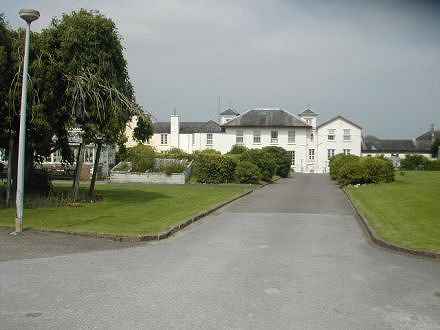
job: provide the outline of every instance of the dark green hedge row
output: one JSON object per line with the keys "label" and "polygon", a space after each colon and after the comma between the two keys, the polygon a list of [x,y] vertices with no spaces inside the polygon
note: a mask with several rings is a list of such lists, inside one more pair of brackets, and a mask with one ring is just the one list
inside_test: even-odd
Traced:
{"label": "dark green hedge row", "polygon": [[436,171],[440,171],[440,160],[431,160],[426,157],[422,155],[406,155],[406,157],[400,161],[400,169],[405,170],[417,170]]}
{"label": "dark green hedge row", "polygon": [[343,186],[351,184],[364,184],[375,183],[390,182],[394,181],[394,175],[395,173],[393,165],[391,161],[382,157],[361,157],[350,155],[338,154],[330,159],[329,168],[330,166],[330,177]]}

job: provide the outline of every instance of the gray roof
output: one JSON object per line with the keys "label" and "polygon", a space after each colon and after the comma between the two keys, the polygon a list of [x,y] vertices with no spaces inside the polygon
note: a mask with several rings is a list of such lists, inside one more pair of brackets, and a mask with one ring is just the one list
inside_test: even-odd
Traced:
{"label": "gray roof", "polygon": [[256,110],[251,110],[237,117],[222,125],[222,126],[227,127],[310,127],[304,121],[287,112],[283,110],[276,110],[254,109]]}
{"label": "gray roof", "polygon": [[[432,131],[430,130],[416,138],[415,142],[418,149],[425,150],[431,150],[432,142],[433,144],[432,137]],[[435,130],[434,133],[434,140],[436,139],[440,139],[440,130]]]}
{"label": "gray roof", "polygon": [[238,113],[233,110],[229,108],[229,109],[226,110],[220,113],[220,115],[229,116],[237,116],[240,114]]}
{"label": "gray roof", "polygon": [[429,152],[430,146],[427,148],[418,145],[414,140],[408,139],[380,139],[374,136],[366,136],[363,141],[362,150],[363,152],[378,153],[393,152],[397,153],[408,152],[408,153],[415,152]]}
{"label": "gray roof", "polygon": [[318,116],[318,114],[314,112],[309,108],[307,108],[307,109],[303,111],[303,112],[298,115],[302,116]]}
{"label": "gray roof", "polygon": [[[204,133],[217,133],[221,132],[221,128],[219,124],[211,120],[207,122],[180,122],[180,134]],[[170,133],[170,122],[156,122],[152,124],[154,128],[154,133]]]}
{"label": "gray roof", "polygon": [[319,125],[318,128],[319,128],[328,124],[329,123],[338,119],[340,119],[360,129],[362,129],[363,128],[359,125],[351,121],[340,115],[339,115],[335,117],[334,117]]}

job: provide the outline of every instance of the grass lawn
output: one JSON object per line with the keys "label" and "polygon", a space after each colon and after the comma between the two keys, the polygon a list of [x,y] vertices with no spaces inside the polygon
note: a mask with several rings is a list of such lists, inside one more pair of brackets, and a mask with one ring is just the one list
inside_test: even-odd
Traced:
{"label": "grass lawn", "polygon": [[369,223],[382,238],[390,242],[403,247],[423,250],[440,251],[440,172],[417,172],[405,172],[404,177],[397,173],[395,182],[388,184],[367,185],[356,188],[351,186],[347,189],[355,204],[367,219]]}
{"label": "grass lawn", "polygon": [[[43,208],[25,209],[24,216],[24,227],[42,230],[52,230],[85,233],[91,233],[112,234],[128,236],[136,236],[142,234],[152,234],[161,232],[176,224],[217,204],[228,200],[251,189],[250,185],[156,185],[134,184],[101,184],[96,187],[98,193],[104,197],[103,201],[97,203],[83,204],[79,207]],[[15,209],[0,209],[0,226],[14,227]]]}

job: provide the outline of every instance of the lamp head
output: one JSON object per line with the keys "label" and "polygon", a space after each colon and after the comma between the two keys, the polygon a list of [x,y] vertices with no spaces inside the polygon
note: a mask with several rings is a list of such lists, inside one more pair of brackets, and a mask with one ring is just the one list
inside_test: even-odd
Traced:
{"label": "lamp head", "polygon": [[19,12],[19,16],[29,24],[36,20],[40,17],[40,13],[36,10],[30,9],[21,9]]}

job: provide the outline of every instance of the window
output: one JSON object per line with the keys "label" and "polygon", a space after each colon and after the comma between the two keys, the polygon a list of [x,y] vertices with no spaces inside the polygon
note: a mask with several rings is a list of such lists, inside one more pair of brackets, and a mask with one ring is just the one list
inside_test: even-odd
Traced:
{"label": "window", "polygon": [[312,161],[315,159],[315,149],[309,149],[309,160]]}
{"label": "window", "polygon": [[274,130],[272,131],[271,132],[271,143],[274,144],[278,143],[278,131]]}
{"label": "window", "polygon": [[161,134],[161,144],[164,145],[168,144],[167,141],[168,134]]}
{"label": "window", "polygon": [[253,134],[253,143],[256,144],[260,144],[261,142],[261,132],[259,131],[254,131]]}
{"label": "window", "polygon": [[328,149],[328,159],[329,159],[335,155],[335,149]]}
{"label": "window", "polygon": [[343,134],[343,140],[345,141],[349,141],[351,140],[350,129],[344,129],[343,132],[344,136]]}
{"label": "window", "polygon": [[310,137],[311,142],[313,142],[314,138],[314,134],[315,133],[311,132]]}
{"label": "window", "polygon": [[307,125],[311,125],[311,119],[306,119],[306,123]]}
{"label": "window", "polygon": [[213,134],[211,133],[207,133],[207,140],[206,144],[208,145],[212,145],[213,143]]}
{"label": "window", "polygon": [[335,139],[335,129],[329,129],[328,132],[328,141],[334,141]]}
{"label": "window", "polygon": [[195,145],[195,135],[193,132],[192,137],[192,145]]}
{"label": "window", "polygon": [[351,150],[349,149],[344,149],[343,151],[344,155],[350,155],[351,154]]}
{"label": "window", "polygon": [[291,160],[291,166],[294,166],[295,164],[295,151],[288,151],[289,156]]}
{"label": "window", "polygon": [[296,130],[292,129],[288,131],[288,144],[294,144],[295,142],[295,131]]}
{"label": "window", "polygon": [[236,144],[243,144],[244,141],[243,136],[243,130],[237,130],[236,133]]}

